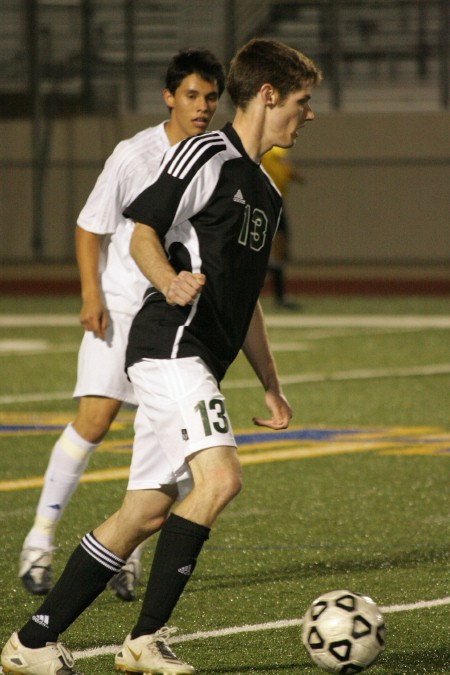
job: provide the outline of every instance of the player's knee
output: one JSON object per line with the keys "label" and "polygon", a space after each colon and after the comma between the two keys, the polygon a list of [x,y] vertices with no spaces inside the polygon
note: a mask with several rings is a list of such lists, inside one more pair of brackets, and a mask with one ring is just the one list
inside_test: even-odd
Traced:
{"label": "player's knee", "polygon": [[144,533],[146,538],[159,531],[167,518],[168,513],[163,515],[153,516],[147,519],[143,526]]}
{"label": "player's knee", "polygon": [[80,411],[74,421],[73,426],[79,435],[86,440],[92,443],[100,443],[108,431],[114,418],[113,418],[103,410],[92,408],[93,409]]}
{"label": "player's knee", "polygon": [[229,501],[238,495],[242,488],[242,481],[241,472],[234,471],[236,472],[230,472],[226,480],[225,484],[225,488],[227,496]]}
{"label": "player's knee", "polygon": [[242,481],[240,468],[232,465],[230,466],[223,467],[219,470],[215,471],[213,475],[208,476],[208,487],[212,490],[214,500],[217,506],[223,507],[239,494],[242,487]]}
{"label": "player's knee", "polygon": [[140,513],[131,514],[127,512],[119,511],[118,516],[118,526],[117,530],[120,537],[124,537],[128,539],[132,542],[132,547],[134,547],[148,538],[152,535],[160,530],[166,519],[168,514],[153,516],[146,515],[144,512]]}

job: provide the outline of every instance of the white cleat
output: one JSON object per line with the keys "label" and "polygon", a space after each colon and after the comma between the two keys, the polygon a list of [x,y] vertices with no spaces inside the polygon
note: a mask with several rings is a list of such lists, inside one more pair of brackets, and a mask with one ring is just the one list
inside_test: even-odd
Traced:
{"label": "white cleat", "polygon": [[47,643],[46,647],[34,649],[27,648],[21,644],[16,631],[10,638],[3,649],[1,656],[1,662],[4,674],[41,675],[78,675],[73,668],[74,664],[74,660],[69,650],[64,647],[61,643]]}
{"label": "white cleat", "polygon": [[20,555],[19,576],[26,590],[30,593],[36,595],[45,595],[50,591],[52,584],[52,550],[48,550],[29,547],[31,548],[23,548]]}
{"label": "white cleat", "polygon": [[154,634],[146,635],[133,639],[128,635],[120,651],[115,656],[115,669],[128,674],[137,673],[144,675],[196,675],[194,667],[181,661],[170,648],[167,641],[171,634],[177,632],[175,628],[163,627]]}
{"label": "white cleat", "polygon": [[136,587],[141,576],[141,565],[140,561],[135,559],[127,562],[117,574],[112,577],[108,584],[108,588],[114,592],[119,598],[125,601],[133,601],[136,596]]}

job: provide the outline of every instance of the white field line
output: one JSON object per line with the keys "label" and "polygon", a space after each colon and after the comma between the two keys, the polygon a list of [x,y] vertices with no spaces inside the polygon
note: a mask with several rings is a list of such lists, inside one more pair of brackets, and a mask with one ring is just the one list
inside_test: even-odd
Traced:
{"label": "white field line", "polygon": [[[298,314],[286,316],[266,314],[265,318],[268,327],[323,328],[349,327],[378,328],[382,327],[399,328],[450,328],[450,316],[440,315],[355,315],[306,315]],[[0,316],[0,327],[63,327],[80,326],[78,316],[70,314],[5,314]]]}
{"label": "white field line", "polygon": [[278,341],[280,342],[271,341],[271,348],[273,352],[289,352],[306,351],[311,349],[311,345],[307,344],[303,341],[304,342],[292,341]]}
{"label": "white field line", "polygon": [[[361,380],[366,380],[388,378],[399,378],[444,375],[450,374],[450,363],[428,365],[386,369],[365,369],[357,370],[288,375],[280,376],[281,384],[286,385]],[[50,392],[46,393],[36,393],[0,396],[0,405],[13,404],[27,402],[40,402],[69,399],[72,397],[72,392]],[[260,384],[256,378],[249,379],[224,380],[223,389],[236,389],[259,388]]]}
{"label": "white field line", "polygon": [[287,316],[281,315],[266,315],[265,320],[268,327],[287,328],[331,328],[342,327],[361,328],[378,328],[382,327],[397,328],[450,328],[450,316],[438,315],[431,315],[427,316],[419,315],[406,315],[402,316],[392,315],[337,315],[317,316],[296,314]]}
{"label": "white field line", "polygon": [[[404,316],[371,315],[325,316],[307,316],[299,315],[291,316],[269,315],[265,317],[268,326],[277,327],[314,328],[358,328],[380,328],[385,327],[405,329],[446,328],[450,327],[450,317],[437,315],[423,316],[414,315]],[[282,383],[286,385],[338,381],[400,377],[410,377],[449,374],[450,364],[437,364],[437,365],[410,367],[391,369],[369,369],[328,373],[316,373],[282,376]],[[61,326],[79,326],[78,319],[75,315],[39,315],[27,314],[17,315],[11,314],[0,316],[0,327]],[[25,402],[40,402],[70,399],[73,392],[47,392],[0,396],[0,404],[4,405]],[[225,380],[224,386],[233,389],[260,387],[255,379]],[[277,343],[276,348],[283,350],[283,343]],[[293,343],[287,343],[288,350],[293,347]],[[72,344],[68,350],[72,351]]]}
{"label": "white field line", "polygon": [[0,316],[0,327],[4,328],[19,327],[70,327],[77,326],[81,328],[79,321],[78,316],[71,314],[5,314]]}
{"label": "white field line", "polygon": [[61,345],[53,344],[46,340],[25,340],[20,339],[16,340],[0,340],[0,356],[10,356],[25,355],[29,356],[47,354],[72,353],[76,353],[79,349],[80,343],[65,343]]}
{"label": "white field line", "polygon": [[[364,329],[361,334],[351,328],[345,331],[332,329],[319,329],[303,332],[301,341],[271,341],[271,349],[275,352],[289,352],[306,351],[313,348],[312,343],[319,340],[338,338],[356,337],[361,336],[368,337],[380,334],[384,336],[397,333],[420,332],[422,328]],[[29,356],[46,354],[75,353],[79,350],[80,342],[71,342],[60,344],[56,344],[44,339],[38,340],[16,338],[18,339],[0,339],[0,357],[4,356],[8,357],[25,354]]]}
{"label": "white field line", "polygon": [[[281,384],[288,385],[308,383],[315,383],[357,380],[366,380],[384,378],[411,377],[450,374],[450,363],[444,364],[437,364],[422,366],[414,366],[397,368],[352,370],[323,373],[296,374],[280,376]],[[261,386],[256,379],[241,379],[239,380],[224,380],[222,387],[232,389],[241,389]]]}
{"label": "white field line", "polygon": [[[337,338],[358,337],[370,337],[376,335],[384,336],[394,334],[403,333],[420,332],[424,330],[422,327],[412,326],[411,327],[375,328],[363,328],[361,333],[350,326],[346,329],[338,328],[322,328],[302,329],[301,341],[271,341],[271,347],[273,352],[288,352],[305,351],[313,348],[312,342]],[[44,354],[75,353],[79,350],[80,342],[57,344],[45,339],[37,340],[17,338],[18,339],[0,339],[0,356],[8,356],[21,355],[25,353],[30,356]],[[0,329],[1,327],[1,316],[0,318]]]}
{"label": "white field line", "polygon": [[[75,353],[79,350],[80,343],[66,343],[59,345],[50,342],[46,340],[26,340],[22,339],[12,340],[13,339],[3,340],[0,339],[0,357],[4,356],[25,355],[30,356],[46,354]],[[285,342],[272,342],[271,347],[273,352],[291,352],[304,351],[310,349],[310,345],[296,341],[287,341]]]}
{"label": "white field line", "polygon": [[27,394],[9,395],[0,396],[0,405],[13,404],[27,402],[41,402],[63,400],[70,400],[72,397],[73,391],[67,391],[65,392],[32,393]]}
{"label": "white field line", "polygon": [[[171,639],[171,643],[179,643],[202,639],[214,638],[243,633],[256,632],[299,626],[303,623],[301,618],[270,622],[259,624],[250,624],[239,626],[233,626],[221,629],[208,631],[199,631],[194,633],[177,636]],[[384,614],[419,610],[442,606],[450,604],[450,596],[427,601],[420,601],[413,603],[380,607],[380,611]],[[111,645],[74,652],[73,655],[75,659],[88,658],[114,653],[120,649],[121,645]]]}

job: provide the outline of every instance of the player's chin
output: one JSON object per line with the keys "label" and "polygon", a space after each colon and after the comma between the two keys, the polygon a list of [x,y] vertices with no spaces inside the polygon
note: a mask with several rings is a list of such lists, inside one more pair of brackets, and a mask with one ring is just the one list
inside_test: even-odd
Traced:
{"label": "player's chin", "polygon": [[195,121],[192,123],[193,133],[196,135],[203,133],[207,130],[209,122],[199,122]]}
{"label": "player's chin", "polygon": [[297,139],[297,134],[293,134],[288,138],[284,139],[284,141],[280,141],[277,145],[282,148],[284,149],[288,149],[292,147],[295,143]]}

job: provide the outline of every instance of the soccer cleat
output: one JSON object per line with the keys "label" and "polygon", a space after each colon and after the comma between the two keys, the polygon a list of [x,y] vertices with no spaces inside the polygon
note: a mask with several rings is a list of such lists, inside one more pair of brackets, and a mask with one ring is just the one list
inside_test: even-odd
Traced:
{"label": "soccer cleat", "polygon": [[22,550],[20,557],[19,575],[26,590],[30,593],[36,595],[45,595],[50,591],[52,583],[52,569],[51,565],[52,559],[52,550],[48,550],[30,547]]}
{"label": "soccer cleat", "polygon": [[77,675],[76,671],[73,669],[74,663],[73,657],[69,650],[60,643],[47,643],[46,647],[35,649],[31,649],[22,645],[16,631],[10,638],[3,649],[1,656],[1,662],[4,674],[41,675]]}
{"label": "soccer cleat", "polygon": [[128,674],[139,673],[143,675],[192,675],[196,672],[194,667],[179,660],[167,644],[167,639],[177,630],[174,628],[163,627],[154,634],[146,635],[133,639],[128,635],[120,651],[115,656],[115,669]]}
{"label": "soccer cleat", "polygon": [[141,575],[141,565],[140,561],[135,559],[127,562],[118,573],[112,577],[108,584],[108,588],[114,592],[119,598],[125,601],[133,601],[135,598],[135,590]]}

